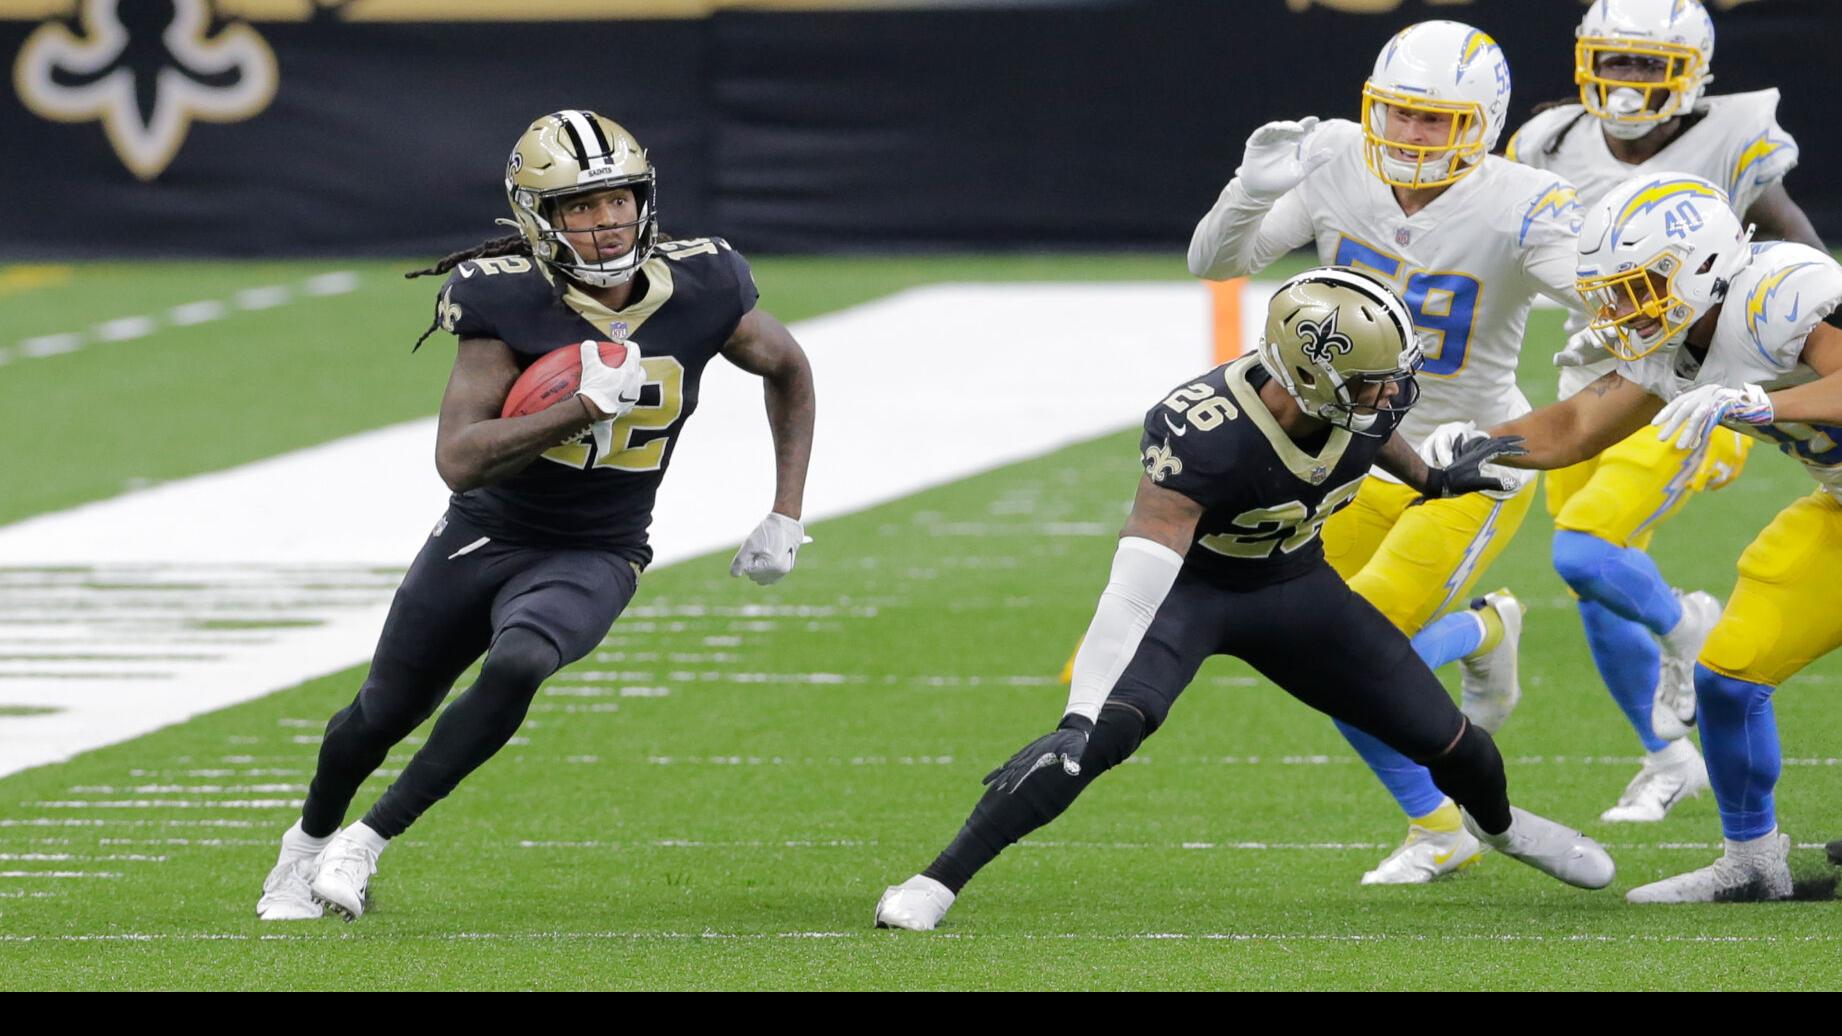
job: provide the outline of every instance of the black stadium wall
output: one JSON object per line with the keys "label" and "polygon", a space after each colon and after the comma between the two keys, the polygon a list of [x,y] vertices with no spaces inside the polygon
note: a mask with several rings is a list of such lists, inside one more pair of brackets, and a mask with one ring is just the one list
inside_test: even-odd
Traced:
{"label": "black stadium wall", "polygon": [[[1397,28],[1428,17],[1465,20],[1491,33],[1507,51],[1514,79],[1514,127],[1536,102],[1571,97],[1571,35],[1584,6],[1579,0],[1046,0],[984,3],[779,0],[0,0],[0,51],[12,59],[12,88],[0,103],[1,258],[434,254],[476,242],[505,210],[500,180],[509,146],[533,117],[563,107],[591,107],[625,124],[648,147],[659,170],[663,223],[670,233],[725,234],[752,252],[1016,249],[1179,249],[1237,163],[1244,137],[1271,118],[1354,117],[1360,87],[1380,47]],[[1835,0],[1710,0],[1718,35],[1715,93],[1780,87],[1780,122],[1802,145],[1802,163],[1786,183],[1829,240],[1842,239],[1842,148],[1827,112],[1835,82],[1820,41],[1842,39],[1842,3]]]}

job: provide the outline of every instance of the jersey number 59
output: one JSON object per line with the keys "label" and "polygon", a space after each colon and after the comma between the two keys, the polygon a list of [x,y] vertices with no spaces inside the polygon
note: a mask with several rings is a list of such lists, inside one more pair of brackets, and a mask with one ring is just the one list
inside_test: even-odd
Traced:
{"label": "jersey number 59", "polygon": [[[1412,313],[1415,326],[1439,337],[1439,345],[1427,349],[1422,373],[1435,376],[1454,376],[1464,366],[1482,283],[1467,274],[1447,271],[1408,270],[1401,297]],[[1389,280],[1399,282],[1405,261],[1346,235],[1341,238],[1335,257],[1336,265],[1367,267]]]}

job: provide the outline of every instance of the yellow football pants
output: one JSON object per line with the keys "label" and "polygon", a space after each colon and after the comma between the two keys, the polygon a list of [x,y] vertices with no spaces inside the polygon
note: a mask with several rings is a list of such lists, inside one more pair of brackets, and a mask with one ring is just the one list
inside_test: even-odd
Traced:
{"label": "yellow football pants", "polygon": [[1683,451],[1657,439],[1655,428],[1644,427],[1592,459],[1546,474],[1547,506],[1557,528],[1588,533],[1617,546],[1646,550],[1657,527],[1675,515],[1695,492],[1720,488],[1738,477],[1755,439],[1729,429],[1719,428],[1694,450]]}
{"label": "yellow football pants", "polygon": [[1842,644],[1842,504],[1820,490],[1783,509],[1742,553],[1738,565],[1738,581],[1723,613],[1703,647],[1699,662],[1717,673],[1745,681],[1775,686]]}
{"label": "yellow football pants", "polygon": [[1534,480],[1507,501],[1476,494],[1413,505],[1419,494],[1406,486],[1371,477],[1364,482],[1354,502],[1328,519],[1322,534],[1328,561],[1350,586],[1411,637],[1454,602],[1463,601],[1479,577],[1508,544],[1531,509],[1535,495]]}

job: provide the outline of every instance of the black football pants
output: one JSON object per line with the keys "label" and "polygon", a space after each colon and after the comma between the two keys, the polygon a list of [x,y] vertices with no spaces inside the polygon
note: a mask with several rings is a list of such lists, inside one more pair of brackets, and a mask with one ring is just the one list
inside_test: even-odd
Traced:
{"label": "black football pants", "polygon": [[1220,654],[1238,656],[1303,703],[1365,731],[1429,769],[1437,786],[1470,812],[1487,831],[1500,832],[1509,826],[1508,800],[1501,758],[1487,733],[1470,725],[1405,636],[1325,564],[1302,577],[1249,591],[1223,590],[1185,567],[1156,614],[1140,646],[1108,697],[1082,759],[1081,774],[1071,777],[1054,765],[1038,771],[1013,793],[988,790],[953,843],[925,873],[956,890],[1000,851],[1062,813],[1094,778],[1122,762],[1164,722],[1176,700],[1208,657]]}
{"label": "black football pants", "polygon": [[637,569],[612,552],[575,549],[553,550],[495,544],[467,522],[450,515],[442,520],[414,562],[393,601],[368,675],[354,700],[329,721],[303,811],[303,831],[321,837],[338,829],[360,784],[383,763],[389,751],[434,712],[462,673],[485,653],[479,680],[455,698],[396,780],[363,819],[381,835],[393,838],[513,737],[543,679],[597,646],[636,591]]}

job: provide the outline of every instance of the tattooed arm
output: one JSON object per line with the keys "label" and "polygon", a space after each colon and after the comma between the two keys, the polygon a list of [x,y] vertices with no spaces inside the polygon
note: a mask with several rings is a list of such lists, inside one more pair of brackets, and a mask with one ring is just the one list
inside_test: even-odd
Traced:
{"label": "tattooed arm", "polygon": [[1591,457],[1647,425],[1664,402],[1616,372],[1609,373],[1567,399],[1489,429],[1489,436],[1521,435],[1527,454],[1504,457],[1494,462],[1518,468],[1549,470],[1569,466]]}

